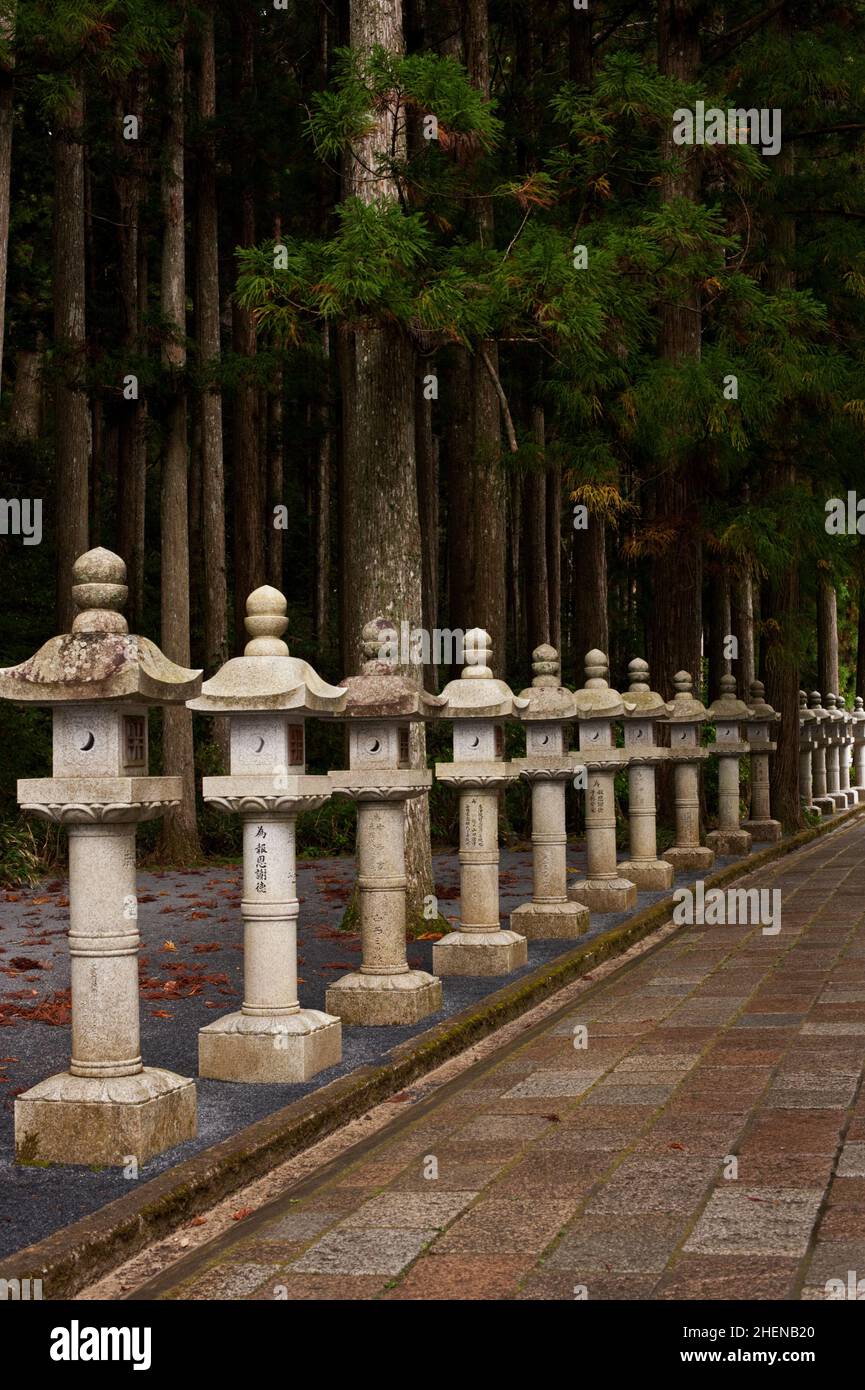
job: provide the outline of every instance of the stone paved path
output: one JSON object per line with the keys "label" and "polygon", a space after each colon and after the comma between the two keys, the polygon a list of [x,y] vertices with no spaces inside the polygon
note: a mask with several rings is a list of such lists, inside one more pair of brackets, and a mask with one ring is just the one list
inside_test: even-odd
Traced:
{"label": "stone paved path", "polygon": [[[573,1299],[582,1286],[590,1299],[825,1298],[828,1278],[865,1277],[865,825],[857,824],[789,857],[741,884],[782,889],[782,931],[768,936],[757,925],[685,928],[509,1047],[505,1047],[412,1113],[411,1109],[293,1199],[288,1194],[130,1297],[206,1299]],[[575,1047],[575,1026],[588,1029],[588,1047]]]}

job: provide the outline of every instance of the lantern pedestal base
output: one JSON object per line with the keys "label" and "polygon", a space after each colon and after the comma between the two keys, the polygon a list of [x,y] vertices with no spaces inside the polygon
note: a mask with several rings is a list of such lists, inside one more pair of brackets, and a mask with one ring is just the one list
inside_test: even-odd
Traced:
{"label": "lantern pedestal base", "polygon": [[673,866],[664,859],[634,860],[624,862],[619,865],[621,875],[635,884],[639,891],[664,891],[672,886],[674,875]]}
{"label": "lantern pedestal base", "polygon": [[326,991],[326,1008],[328,1013],[338,1016],[344,1024],[367,1026],[395,1026],[415,1024],[442,1007],[442,988],[440,980],[424,971],[411,970],[396,974],[370,974],[354,972],[341,977]]}
{"label": "lantern pedestal base", "polygon": [[508,930],[492,932],[474,932],[467,930],[458,930],[449,933],[444,939],[433,946],[433,971],[440,976],[495,976],[508,974],[528,963],[526,938]]}
{"label": "lantern pedestal base", "polygon": [[663,853],[662,858],[672,866],[675,873],[697,870],[708,870],[713,866],[715,857],[714,851],[706,846],[695,846],[691,847],[673,847]]}
{"label": "lantern pedestal base", "polygon": [[857,804],[858,800],[858,795],[852,788],[846,790],[841,794],[845,796],[848,808]]}
{"label": "lantern pedestal base", "polygon": [[750,851],[752,842],[751,836],[749,832],[740,828],[736,830],[718,830],[710,832],[706,837],[706,844],[720,857],[738,857],[747,855]]}
{"label": "lantern pedestal base", "polygon": [[749,832],[753,841],[761,843],[778,842],[782,836],[782,828],[781,823],[773,819],[765,820],[749,820],[743,823],[743,828]]}
{"label": "lantern pedestal base", "polygon": [[594,879],[582,880],[570,886],[568,894],[570,900],[582,904],[592,912],[621,912],[635,906],[637,901],[637,888],[633,882],[623,877],[618,876],[608,879]]}
{"label": "lantern pedestal base", "polygon": [[819,810],[823,816],[827,817],[835,814],[837,807],[835,802],[829,795],[824,796],[815,797],[812,803],[813,808]]}
{"label": "lantern pedestal base", "polygon": [[340,1062],[342,1055],[340,1020],[318,1010],[304,1009],[291,1014],[269,1017],[249,1016],[239,1012],[225,1016],[199,1032],[199,1073],[204,1078],[251,1083],[290,1083],[307,1081],[321,1071]]}
{"label": "lantern pedestal base", "polygon": [[86,1078],[63,1072],[46,1079],[19,1096],[15,1102],[15,1136],[16,1160],[20,1163],[46,1163],[126,1166],[133,1157],[139,1164],[197,1135],[197,1107],[194,1081],[157,1068],[145,1068],[135,1074],[113,1078]]}
{"label": "lantern pedestal base", "polygon": [[828,799],[832,801],[836,809],[840,811],[846,810],[848,805],[846,793],[839,791],[832,793],[828,793]]}
{"label": "lantern pedestal base", "polygon": [[519,906],[510,916],[510,928],[528,939],[575,939],[586,933],[590,924],[590,915],[588,909],[576,902],[549,904],[537,904],[530,902]]}

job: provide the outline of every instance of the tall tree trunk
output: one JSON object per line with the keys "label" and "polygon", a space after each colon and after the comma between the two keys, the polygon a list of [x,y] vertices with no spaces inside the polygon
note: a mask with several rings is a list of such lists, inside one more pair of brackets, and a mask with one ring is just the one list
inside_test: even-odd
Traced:
{"label": "tall tree trunk", "polygon": [[562,636],[561,623],[562,597],[562,542],[561,538],[562,516],[562,482],[559,470],[554,468],[546,472],[546,545],[549,619],[550,625],[550,642],[560,653]]}
{"label": "tall tree trunk", "polygon": [[[547,567],[547,530],[546,473],[533,469],[525,474],[523,492],[523,534],[525,539],[524,560],[526,583],[526,634],[527,652],[517,652],[517,665],[521,667],[537,646],[550,642],[549,586]],[[542,406],[534,405],[532,413],[532,429],[535,445],[541,459],[545,445],[544,411]]]}
{"label": "tall tree trunk", "polygon": [[[681,668],[691,673],[698,691],[701,677],[701,632],[702,556],[698,529],[696,458],[663,459],[654,486],[654,519],[656,524],[671,528],[674,538],[651,563],[650,590],[653,597],[647,631],[652,686],[669,698],[673,695],[672,676]],[[700,59],[699,22],[706,9],[705,0],[659,0],[659,68],[662,75],[690,83],[696,80]],[[661,300],[658,356],[665,361],[677,364],[699,359],[701,351],[701,297],[698,285],[687,286],[679,301]],[[665,133],[663,154],[670,168],[661,178],[661,194],[667,203],[679,198],[697,199],[699,189],[699,147],[677,147],[672,142],[672,122]]]}
{"label": "tall tree trunk", "polygon": [[[422,585],[423,593],[423,625],[432,640],[433,631],[437,628],[439,516],[438,460],[436,439],[433,432],[432,401],[428,396],[425,378],[434,371],[429,358],[418,357],[416,362],[415,397],[417,487],[423,563]],[[424,669],[424,681],[428,689],[438,690],[438,670],[436,662],[436,650],[431,648],[431,661]]]}
{"label": "tall tree trunk", "polygon": [[[190,666],[187,402],[183,374],[186,366],[185,327],[186,287],[184,189],[184,45],[178,41],[168,61],[165,93],[166,129],[163,143],[162,206],[163,230],[161,284],[161,315],[167,336],[163,346],[163,366],[169,376],[161,498],[161,645],[167,656],[182,666]],[[163,850],[169,862],[186,864],[200,857],[196,820],[192,714],[185,706],[164,709],[163,742],[165,774],[182,777],[182,804],[163,820]]]}
{"label": "tall tree trunk", "polygon": [[330,647],[332,566],[331,559],[331,528],[333,481],[333,449],[334,435],[331,414],[331,346],[330,328],[326,323],[321,330],[322,350],[326,365],[323,392],[318,410],[320,432],[316,460],[316,563],[315,586],[315,630],[319,651],[325,651]]}
{"label": "tall tree trunk", "polygon": [[[860,571],[858,591],[857,651],[855,694],[861,696],[865,699],[865,565]],[[865,543],[860,539],[858,543],[860,550],[860,566],[862,562],[862,552],[865,548]]]}
{"label": "tall tree trunk", "polygon": [[[417,495],[414,350],[408,338],[392,323],[371,322],[340,328],[338,350],[343,406],[343,440],[341,518],[343,542],[342,595],[344,670],[358,671],[362,660],[361,633],[364,624],[378,615],[419,628],[423,620],[422,583],[423,563]],[[404,154],[404,112],[378,111],[367,132],[353,146],[346,164],[345,192],[368,203],[393,201],[397,191],[391,178],[377,170],[382,154]],[[425,796],[406,803],[406,863],[409,923],[422,921],[423,899],[433,892],[428,800]],[[350,43],[356,54],[367,54],[377,45],[392,53],[403,52],[402,0],[351,0]],[[410,742],[411,766],[426,767],[424,727],[414,726]],[[405,672],[419,679],[417,666]]]}
{"label": "tall tree trunk", "polygon": [[56,515],[63,520],[56,526],[56,617],[58,632],[69,632],[75,612],[71,594],[71,573],[74,560],[89,548],[89,479],[91,452],[91,421],[83,374],[87,343],[85,318],[86,284],[84,169],[84,88],[80,77],[73,69],[68,72],[67,99],[55,122],[55,169],[53,246],[54,346],[59,368],[55,390]]}
{"label": "tall tree trunk", "polygon": [[582,685],[585,678],[584,665],[587,652],[597,648],[609,656],[608,596],[606,554],[606,527],[603,515],[589,511],[587,530],[573,530],[574,612],[574,654],[577,684]]}
{"label": "tall tree trunk", "polygon": [[[266,582],[266,483],[260,448],[259,389],[251,374],[243,374],[235,390],[232,445],[233,463],[234,570],[235,586],[234,623],[236,649],[242,650],[246,640],[244,621],[246,597]],[[254,73],[256,13],[252,5],[245,2],[234,7],[232,22],[235,57],[235,97],[238,110],[250,110],[254,104]],[[239,209],[234,242],[247,248],[255,244],[255,189],[251,141],[246,137],[237,141],[234,170]],[[256,330],[253,312],[234,303],[232,307],[233,352],[251,360],[256,354]]]}
{"label": "tall tree trunk", "polygon": [[[209,2],[202,13],[200,40],[201,50],[198,97],[198,113],[204,130],[198,154],[198,176],[196,218],[196,318],[199,360],[205,378],[199,399],[201,441],[203,573],[204,664],[209,675],[228,659],[228,605],[226,563],[224,453],[221,388],[217,378],[221,356],[218,215],[216,141],[213,126],[216,115],[216,76],[213,5]],[[226,761],[228,732],[226,719],[214,721],[214,734]]]}
{"label": "tall tree trunk", "polygon": [[[119,213],[118,239],[121,318],[121,338],[126,358],[122,379],[137,375],[132,359],[142,352],[142,302],[141,269],[146,250],[141,232],[142,176],[139,141],[124,139],[124,117],[131,114],[141,118],[144,92],[142,74],[136,74],[129,80],[124,93],[115,104],[116,137],[115,148],[119,171],[115,179]],[[139,382],[131,399],[125,385],[118,412],[118,491],[117,546],[126,564],[130,614],[137,630],[143,618],[144,594],[146,483],[146,409]]]}
{"label": "tall tree trunk", "polygon": [[[13,125],[13,97],[14,87],[12,66],[0,63],[0,395],[2,395],[2,373],[4,353],[6,291],[7,280],[10,210]],[[14,18],[7,17],[0,20],[0,38],[10,42],[14,32]]]}
{"label": "tall tree trunk", "polygon": [[[770,792],[773,814],[789,830],[799,829],[803,823],[799,786],[799,683],[798,636],[801,623],[799,572],[794,543],[787,544],[790,561],[780,573],[769,579],[767,611],[761,608],[761,618],[773,620],[765,625],[766,636],[762,645],[767,699],[782,716],[777,733],[777,750],[770,763]],[[770,229],[769,284],[774,291],[795,288],[796,223],[793,215],[782,213]],[[781,423],[773,481],[777,488],[794,488],[796,481],[795,459],[799,448],[795,420],[786,415]],[[795,171],[794,146],[786,141],[777,157],[779,176],[791,179]],[[792,32],[789,17],[784,12],[773,22],[781,35]],[[784,530],[783,515],[778,529]]]}
{"label": "tall tree trunk", "polygon": [[831,692],[837,696],[840,692],[838,624],[836,590],[825,573],[818,571],[817,586],[817,639],[818,661],[818,686],[823,695]]}
{"label": "tall tree trunk", "polygon": [[42,382],[41,375],[44,352],[40,349],[34,350],[21,348],[15,354],[16,367],[9,423],[11,436],[21,441],[34,441],[39,437],[42,409]]}
{"label": "tall tree trunk", "polygon": [[736,636],[738,645],[738,664],[733,668],[738,672],[739,688],[743,698],[747,698],[751,684],[756,677],[755,654],[755,634],[753,580],[750,570],[744,569],[734,580],[732,586],[732,633]]}
{"label": "tall tree trunk", "polygon": [[721,677],[733,670],[737,677],[737,685],[740,696],[747,699],[748,690],[741,687],[739,667],[731,668],[731,661],[725,654],[727,639],[731,634],[731,606],[729,577],[725,567],[720,567],[710,575],[709,586],[710,603],[709,608],[708,673],[708,696],[711,702],[721,695]]}

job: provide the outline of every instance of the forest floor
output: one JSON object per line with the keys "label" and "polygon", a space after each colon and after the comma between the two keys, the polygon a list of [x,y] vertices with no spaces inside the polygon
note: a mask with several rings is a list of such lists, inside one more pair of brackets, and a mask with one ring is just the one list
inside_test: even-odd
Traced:
{"label": "forest floor", "polygon": [[[610,961],[542,1006],[547,1016],[529,1031],[486,1039],[486,1056],[431,1093],[423,1083],[395,1109],[391,1102],[380,1130],[256,1210],[252,1188],[230,1198],[243,1220],[158,1274],[88,1291],[84,1297],[215,1299],[826,1299],[828,1282],[865,1268],[865,853],[865,824],[861,820],[755,871],[742,885],[780,889],[784,927],[777,936],[752,925],[666,929],[659,944],[632,951],[626,964]],[[575,1028],[588,1028],[588,1047],[576,1046]]]}
{"label": "forest floor", "polygon": [[[81,1166],[30,1167],[15,1165],[13,1135],[13,1096],[68,1065],[70,1041],[69,957],[67,947],[68,885],[58,877],[34,889],[0,892],[0,1258],[40,1239],[128,1193],[132,1182],[145,1182],[263,1118],[360,1067],[387,1061],[390,1050],[575,947],[572,941],[529,942],[528,965],[505,978],[446,978],[442,1011],[411,1027],[373,1028],[343,1027],[343,1061],[304,1084],[241,1085],[198,1078],[198,1137],[143,1164],[136,1181],[119,1170]],[[240,866],[143,873],[138,874],[142,1053],[146,1064],[197,1077],[198,1031],[220,1014],[240,1007],[242,985],[242,927],[240,919]],[[298,862],[300,1000],[305,1006],[323,1008],[327,985],[360,962],[361,938],[338,928],[354,882],[355,860],[350,856]],[[502,849],[500,883],[502,921],[531,895],[531,849]],[[459,914],[459,865],[455,851],[434,855],[435,886],[443,915],[456,924]],[[410,942],[407,956],[412,967],[431,969],[433,941]],[[590,929],[580,943],[607,932],[630,914],[592,914]],[[568,868],[576,874],[585,871],[584,849],[570,846]],[[666,895],[641,893],[640,909]]]}

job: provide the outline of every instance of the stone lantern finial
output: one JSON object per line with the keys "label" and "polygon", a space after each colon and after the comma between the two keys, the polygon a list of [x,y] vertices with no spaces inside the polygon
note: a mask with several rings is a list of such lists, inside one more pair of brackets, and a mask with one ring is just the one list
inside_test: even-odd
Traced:
{"label": "stone lantern finial", "polygon": [[803,690],[799,690],[799,708],[803,711],[807,709],[807,693]]}
{"label": "stone lantern finial", "polygon": [[674,674],[673,681],[674,688],[677,694],[691,694],[693,690],[693,678],[687,671],[680,671]]}
{"label": "stone lantern finial", "polygon": [[720,676],[720,682],[719,682],[722,699],[727,697],[737,699],[737,684],[735,676],[729,673]]}
{"label": "stone lantern finial", "polygon": [[245,645],[244,656],[289,656],[288,646],[281,638],[288,625],[286,597],[278,590],[265,584],[252,592],[247,599],[244,623],[251,640]]}
{"label": "stone lantern finial", "polygon": [[629,675],[629,693],[642,693],[650,691],[649,670],[648,664],[644,659],[636,658],[630,662],[628,667]]}
{"label": "stone lantern finial", "polygon": [[863,702],[863,697],[859,696],[855,696],[854,707],[855,711],[862,711],[865,707],[865,702]]}
{"label": "stone lantern finial", "polygon": [[492,641],[489,633],[479,628],[475,628],[466,633],[464,646],[466,663],[461,673],[461,679],[492,679],[492,673],[489,664],[492,653]]}
{"label": "stone lantern finial", "polygon": [[79,556],[72,566],[73,582],[72,597],[78,611],[72,626],[73,633],[111,633],[126,634],[129,628],[121,610],[128,596],[125,563],[120,557],[105,548],[97,547]]}
{"label": "stone lantern finial", "polygon": [[397,665],[398,635],[395,624],[380,616],[366,623],[363,628],[361,646],[363,658],[362,672],[366,674],[378,674],[385,668],[391,670]]}
{"label": "stone lantern finial", "polygon": [[548,644],[540,644],[532,653],[532,665],[533,675],[532,686],[536,688],[558,688],[560,684],[560,663],[558,653],[555,648]]}
{"label": "stone lantern finial", "polygon": [[609,665],[607,656],[598,649],[592,649],[585,657],[586,688],[599,688],[608,686]]}

